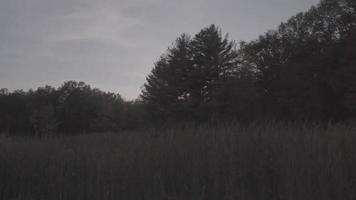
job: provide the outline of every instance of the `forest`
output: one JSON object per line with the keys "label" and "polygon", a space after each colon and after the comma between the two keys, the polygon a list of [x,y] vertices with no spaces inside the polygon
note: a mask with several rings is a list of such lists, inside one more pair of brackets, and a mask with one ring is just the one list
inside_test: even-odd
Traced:
{"label": "forest", "polygon": [[123,130],[131,130],[154,127],[158,124],[177,126],[188,123],[199,124],[215,124],[233,122],[245,123],[273,121],[319,123],[339,122],[352,123],[356,115],[356,9],[354,0],[328,0],[321,2],[307,11],[299,13],[280,25],[277,29],[268,31],[257,39],[249,42],[235,42],[216,25],[210,25],[193,36],[183,34],[163,53],[155,64],[144,85],[140,97],[133,101],[126,101],[120,95],[101,91],[83,82],[67,81],[57,88],[46,86],[27,91],[17,90],[9,92],[6,88],[0,90],[0,131],[12,135],[29,135],[34,136],[99,132],[113,132]]}

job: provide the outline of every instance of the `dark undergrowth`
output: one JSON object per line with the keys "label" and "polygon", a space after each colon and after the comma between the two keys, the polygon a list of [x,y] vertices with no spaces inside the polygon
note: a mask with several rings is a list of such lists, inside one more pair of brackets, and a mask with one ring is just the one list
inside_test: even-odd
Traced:
{"label": "dark undergrowth", "polygon": [[112,200],[117,199],[132,200],[231,200],[235,199],[248,200],[314,200],[318,199],[329,200],[356,200],[356,127],[341,125],[332,125],[326,126],[271,123],[262,125],[251,125],[244,127],[237,125],[228,125],[215,128],[207,126],[157,131],[147,131],[84,135],[47,139],[14,138],[0,137],[0,200]]}

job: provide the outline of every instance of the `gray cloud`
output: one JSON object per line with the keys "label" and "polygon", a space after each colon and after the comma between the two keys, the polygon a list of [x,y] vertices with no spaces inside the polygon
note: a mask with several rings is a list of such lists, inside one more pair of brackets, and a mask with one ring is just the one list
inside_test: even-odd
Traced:
{"label": "gray cloud", "polygon": [[73,0],[1,0],[0,7],[0,87],[29,89],[48,84],[57,86],[66,80],[81,80],[104,90],[118,92],[128,99],[137,97],[148,73],[151,69],[153,64],[178,35],[184,32],[194,34],[207,25],[214,23],[220,26],[224,31],[229,32],[232,39],[238,40],[251,40],[269,29],[275,28],[279,23],[299,11],[303,11],[320,0],[317,0],[203,0],[184,0],[178,1],[168,0]]}

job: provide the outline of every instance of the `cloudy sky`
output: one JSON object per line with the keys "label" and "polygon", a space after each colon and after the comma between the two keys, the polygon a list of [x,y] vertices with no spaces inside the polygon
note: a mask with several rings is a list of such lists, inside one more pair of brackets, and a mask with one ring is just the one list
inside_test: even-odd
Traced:
{"label": "cloudy sky", "polygon": [[63,82],[69,80],[83,81],[102,90],[120,93],[124,98],[129,100],[137,97],[144,82],[154,63],[173,41],[182,33],[195,34],[202,28],[214,23],[230,34],[230,38],[238,41],[243,40],[248,41],[256,38],[267,30],[276,28],[278,24],[298,12],[307,10],[311,5],[316,5],[320,0],[151,0],[0,0],[0,88],[19,89],[27,89],[45,85],[59,86]]}

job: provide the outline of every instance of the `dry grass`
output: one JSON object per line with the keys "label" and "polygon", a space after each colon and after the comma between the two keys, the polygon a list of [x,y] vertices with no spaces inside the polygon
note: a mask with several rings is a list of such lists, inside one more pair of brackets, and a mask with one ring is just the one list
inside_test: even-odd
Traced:
{"label": "dry grass", "polygon": [[236,125],[223,126],[219,128],[199,127],[176,130],[136,132],[113,134],[94,134],[43,140],[1,137],[0,142],[0,200],[109,200],[113,199],[132,200],[191,200],[228,200],[233,199],[250,200],[275,200],[279,199],[298,200],[334,199],[341,200],[356,200],[356,132],[354,128],[340,125],[333,125],[326,129],[319,126],[303,127],[292,124],[286,125],[276,124],[252,125],[243,128]]}

